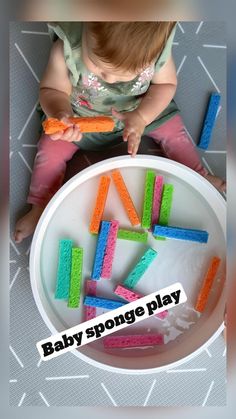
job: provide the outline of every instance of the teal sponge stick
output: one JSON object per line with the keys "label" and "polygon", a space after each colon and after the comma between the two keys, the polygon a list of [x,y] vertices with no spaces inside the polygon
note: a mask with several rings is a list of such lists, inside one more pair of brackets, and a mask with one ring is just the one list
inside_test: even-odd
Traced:
{"label": "teal sponge stick", "polygon": [[83,249],[81,248],[72,248],[72,261],[71,270],[70,287],[69,294],[68,307],[72,308],[76,308],[79,307],[80,301],[81,284],[82,278],[83,256]]}
{"label": "teal sponge stick", "polygon": [[58,299],[67,299],[69,295],[70,280],[71,272],[72,250],[72,244],[73,244],[72,240],[66,239],[62,239],[59,243],[59,256],[57,274],[57,278],[55,298]]}
{"label": "teal sponge stick", "polygon": [[133,289],[136,285],[142,276],[148,268],[157,255],[157,253],[154,249],[150,248],[148,248],[148,249],[144,254],[131,272],[125,280],[124,279],[123,285],[128,288]]}

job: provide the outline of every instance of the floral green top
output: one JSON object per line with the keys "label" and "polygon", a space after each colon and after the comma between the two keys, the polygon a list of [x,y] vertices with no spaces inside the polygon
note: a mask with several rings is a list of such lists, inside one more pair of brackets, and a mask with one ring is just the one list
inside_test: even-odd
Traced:
{"label": "floral green top", "polygon": [[[69,71],[69,76],[72,84],[71,103],[75,116],[84,116],[111,115],[111,107],[115,107],[120,112],[132,111],[138,107],[143,95],[149,88],[154,73],[159,71],[171,54],[171,49],[175,33],[175,26],[172,31],[163,50],[157,59],[154,65],[148,67],[132,80],[127,82],[108,83],[88,70],[83,62],[81,50],[82,31],[83,23],[79,22],[52,22],[48,24],[49,33],[53,41],[59,37],[63,41],[65,61]],[[150,124],[145,129],[144,134],[147,134],[177,113],[178,109],[174,101],[171,101],[167,108]],[[102,136],[106,140],[122,135],[123,122],[116,120],[115,127],[112,133],[99,133],[99,144]],[[94,143],[96,135],[86,134],[87,139],[93,140]],[[80,147],[86,143],[85,138],[80,142]]]}

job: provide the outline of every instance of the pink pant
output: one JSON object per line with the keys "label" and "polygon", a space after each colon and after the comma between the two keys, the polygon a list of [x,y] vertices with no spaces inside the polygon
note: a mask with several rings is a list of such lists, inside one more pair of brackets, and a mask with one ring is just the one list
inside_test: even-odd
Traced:
{"label": "pink pant", "polygon": [[[49,136],[43,134],[40,139],[38,145],[38,151],[36,155],[27,202],[41,207],[45,207],[55,193],[62,185],[66,169],[66,164],[78,150],[78,146],[73,143],[59,140],[55,141],[51,140]],[[191,168],[203,176],[206,176],[208,172],[202,165],[196,149],[190,140],[185,130],[181,117],[177,115],[158,128],[148,134],[156,143],[160,143],[167,157],[183,164]]]}

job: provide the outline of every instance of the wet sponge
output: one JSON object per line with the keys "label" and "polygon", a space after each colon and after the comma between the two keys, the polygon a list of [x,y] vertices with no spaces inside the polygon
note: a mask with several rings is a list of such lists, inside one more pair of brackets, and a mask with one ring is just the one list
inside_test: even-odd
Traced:
{"label": "wet sponge", "polygon": [[148,249],[144,254],[131,272],[128,276],[123,283],[123,285],[131,289],[133,289],[144,273],[148,268],[157,255],[157,253],[154,249],[150,248],[148,248]]}
{"label": "wet sponge", "polygon": [[153,230],[153,235],[169,238],[183,240],[192,241],[202,243],[207,243],[209,235],[207,231],[201,230],[189,229],[177,227],[169,226],[154,225]]}
{"label": "wet sponge", "polygon": [[205,308],[211,288],[221,261],[221,259],[217,257],[213,257],[211,261],[206,274],[200,291],[197,300],[195,307],[195,309],[199,312],[203,312]]}
{"label": "wet sponge", "polygon": [[72,250],[72,244],[73,244],[72,240],[65,239],[61,239],[59,243],[59,257],[57,273],[57,280],[55,298],[58,299],[67,299],[69,295],[70,280],[71,272]]}
{"label": "wet sponge", "polygon": [[203,126],[200,139],[198,145],[198,147],[204,150],[208,149],[216,119],[220,101],[220,95],[216,93],[212,93],[210,97],[209,104],[208,102],[208,107]]}
{"label": "wet sponge", "polygon": [[68,307],[72,308],[76,308],[79,307],[80,299],[81,284],[82,278],[83,256],[83,249],[81,248],[72,248],[72,261],[71,270],[70,287],[69,294]]}
{"label": "wet sponge", "polygon": [[98,236],[96,249],[95,256],[92,273],[91,278],[91,279],[95,280],[99,280],[100,279],[103,265],[103,261],[105,253],[108,237],[109,232],[111,223],[107,221],[102,221],[101,226],[101,228]]}
{"label": "wet sponge", "polygon": [[157,334],[153,335],[137,335],[115,336],[108,336],[103,338],[104,347],[108,349],[113,348],[139,347],[146,346],[151,346],[164,344],[164,336],[160,334]]}
{"label": "wet sponge", "polygon": [[[81,132],[108,132],[113,131],[114,127],[114,122],[111,117],[103,116],[99,116],[97,117],[76,117],[68,118],[70,122],[74,124],[79,126]],[[64,131],[69,126],[61,121],[55,118],[48,118],[42,123],[45,133],[49,135],[53,134],[59,131]]]}
{"label": "wet sponge", "polygon": [[113,300],[105,298],[90,296],[86,296],[84,300],[84,305],[89,306],[111,310],[118,308],[127,304],[128,303],[116,300]]}

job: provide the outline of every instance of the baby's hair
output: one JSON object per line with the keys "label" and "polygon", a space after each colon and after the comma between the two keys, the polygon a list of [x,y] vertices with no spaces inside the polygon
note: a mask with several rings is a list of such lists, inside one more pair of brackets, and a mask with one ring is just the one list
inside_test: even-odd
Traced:
{"label": "baby's hair", "polygon": [[92,40],[91,50],[94,54],[105,63],[109,63],[118,69],[133,72],[137,72],[145,68],[153,62],[160,55],[173,28],[177,22],[88,22],[88,30]]}

